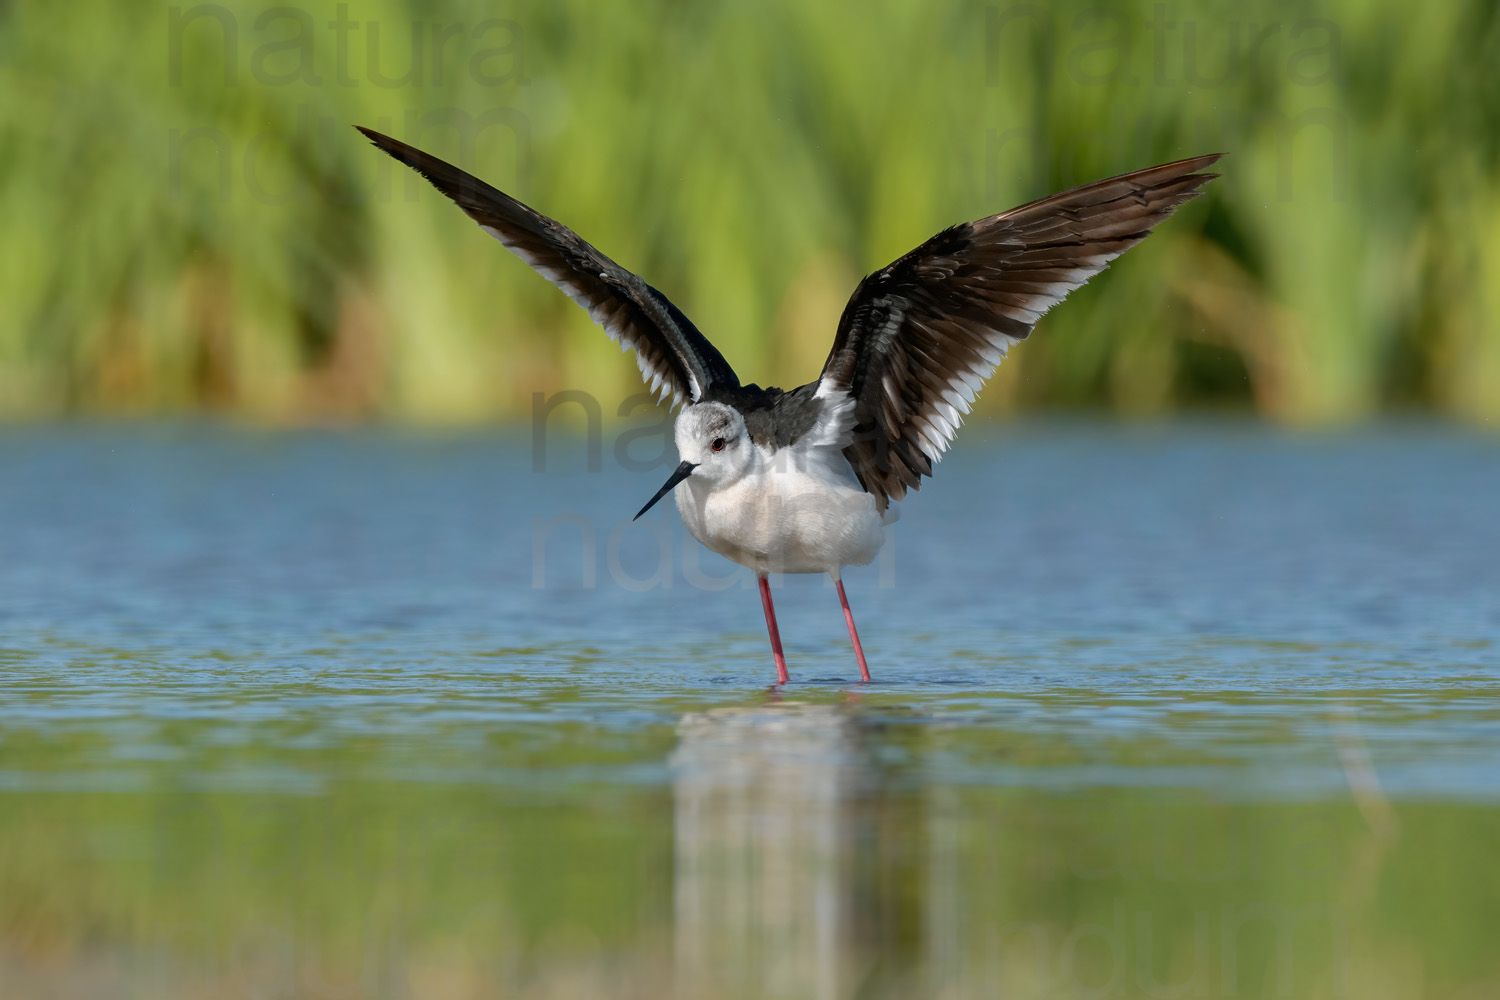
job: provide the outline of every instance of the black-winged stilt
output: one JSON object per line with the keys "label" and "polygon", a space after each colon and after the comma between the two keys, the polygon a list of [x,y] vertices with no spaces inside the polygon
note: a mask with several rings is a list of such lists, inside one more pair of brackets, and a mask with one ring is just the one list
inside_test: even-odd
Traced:
{"label": "black-winged stilt", "polygon": [[869,564],[884,543],[884,527],[896,518],[889,506],[931,474],[977,394],[1013,343],[1025,339],[1045,312],[1135,244],[1217,175],[1201,172],[1220,157],[1211,154],[1144,169],[1072,189],[987,218],[949,228],[860,282],[843,314],[819,380],[789,391],[742,384],[720,353],[664,295],[561,225],[456,167],[400,141],[360,127],[374,145],[416,170],[500,242],[584,307],[612,339],[635,351],[642,375],[656,392],[667,391],[681,408],[674,427],[681,463],[636,518],[672,490],[687,530],[703,545],[756,572],[779,683],[789,680],[768,582],[768,573],[829,573],[835,583],[863,680],[871,679],[841,578],[843,566]]}

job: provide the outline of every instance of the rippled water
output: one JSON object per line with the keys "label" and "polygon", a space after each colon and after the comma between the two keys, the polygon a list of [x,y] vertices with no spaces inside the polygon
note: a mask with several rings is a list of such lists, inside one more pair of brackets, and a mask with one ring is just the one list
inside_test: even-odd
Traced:
{"label": "rippled water", "polygon": [[972,427],[904,512],[881,562],[845,575],[876,683],[860,686],[833,588],[817,578],[786,578],[775,590],[794,683],[777,693],[753,581],[685,539],[670,504],[630,525],[671,465],[623,468],[606,439],[601,471],[589,473],[581,445],[556,442],[539,473],[529,440],[498,433],[254,432],[195,426],[14,428],[0,432],[0,997],[19,996],[1078,996],[1487,996],[1500,994],[1500,868],[1500,441],[1436,426],[1399,425],[1336,435],[1291,435],[1237,422],[1140,428],[1040,422]]}

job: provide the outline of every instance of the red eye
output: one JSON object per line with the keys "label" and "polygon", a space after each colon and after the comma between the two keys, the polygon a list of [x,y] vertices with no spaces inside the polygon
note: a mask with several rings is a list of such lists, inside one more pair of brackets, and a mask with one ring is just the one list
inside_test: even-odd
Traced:
{"label": "red eye", "polygon": [[714,452],[718,452],[722,451],[725,445],[725,440],[722,438],[715,438],[711,444],[711,447]]}

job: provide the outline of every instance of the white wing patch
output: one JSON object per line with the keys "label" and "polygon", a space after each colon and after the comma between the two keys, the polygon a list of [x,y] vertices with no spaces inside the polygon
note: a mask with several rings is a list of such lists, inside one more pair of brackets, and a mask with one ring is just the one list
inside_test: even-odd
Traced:
{"label": "white wing patch", "polygon": [[855,399],[846,389],[834,387],[828,380],[821,380],[814,397],[822,402],[823,408],[813,428],[798,442],[807,441],[810,447],[842,449],[851,444],[855,418]]}
{"label": "white wing patch", "polygon": [[843,482],[856,490],[860,487],[842,451],[851,443],[855,421],[855,399],[847,390],[835,387],[826,380],[819,383],[815,396],[823,405],[815,424],[791,445],[774,451],[763,449],[770,467],[778,472],[797,471]]}

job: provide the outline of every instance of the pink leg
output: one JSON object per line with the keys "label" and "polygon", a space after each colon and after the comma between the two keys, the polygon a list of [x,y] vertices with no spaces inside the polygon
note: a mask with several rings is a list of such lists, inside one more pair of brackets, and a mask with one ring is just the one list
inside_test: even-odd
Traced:
{"label": "pink leg", "polygon": [[758,579],[768,630],[778,676],[778,683],[783,684],[789,682],[789,676],[779,634],[767,576],[761,574]]}
{"label": "pink leg", "polygon": [[841,579],[835,579],[841,604],[861,673],[862,681],[867,682],[871,680],[861,643],[857,632],[852,614],[845,592],[844,586]]}

